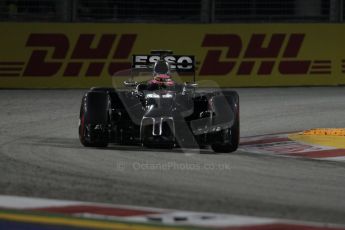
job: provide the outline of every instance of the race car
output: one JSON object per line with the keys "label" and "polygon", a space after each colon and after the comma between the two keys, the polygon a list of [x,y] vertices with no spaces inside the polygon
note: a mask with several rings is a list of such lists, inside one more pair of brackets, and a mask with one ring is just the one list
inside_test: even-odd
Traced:
{"label": "race car", "polygon": [[[91,88],[83,97],[81,102],[79,126],[79,138],[82,145],[89,147],[105,147],[110,143],[121,145],[138,145],[150,148],[206,148],[210,145],[214,152],[225,153],[236,151],[239,144],[240,125],[239,112],[239,97],[236,91],[227,90],[199,88],[195,80],[195,63],[194,56],[188,55],[174,55],[172,51],[160,50],[152,52],[148,55],[133,55],[132,67],[130,71],[131,75],[130,79],[123,82],[124,89],[117,87],[106,88],[100,87]],[[184,77],[175,78],[176,73],[178,76],[193,75],[193,80],[189,82],[177,82]],[[143,80],[143,71],[151,79]]]}

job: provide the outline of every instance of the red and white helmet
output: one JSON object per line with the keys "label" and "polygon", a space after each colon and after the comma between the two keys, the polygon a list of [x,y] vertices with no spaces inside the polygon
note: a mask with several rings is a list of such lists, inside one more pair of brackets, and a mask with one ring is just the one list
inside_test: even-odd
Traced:
{"label": "red and white helmet", "polygon": [[164,74],[158,74],[154,76],[153,80],[150,81],[150,83],[157,84],[161,86],[174,86],[175,84],[175,83],[172,79],[170,75]]}
{"label": "red and white helmet", "polygon": [[174,86],[175,84],[175,83],[172,79],[170,73],[170,68],[169,63],[163,60],[160,60],[155,63],[153,71],[153,80],[152,80],[148,83],[155,84],[156,84],[160,86]]}

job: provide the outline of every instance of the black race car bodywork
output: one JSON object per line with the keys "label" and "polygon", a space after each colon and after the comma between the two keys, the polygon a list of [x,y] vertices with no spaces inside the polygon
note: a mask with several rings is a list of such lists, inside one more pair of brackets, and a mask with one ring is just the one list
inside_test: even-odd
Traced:
{"label": "black race car bodywork", "polygon": [[[81,143],[85,146],[104,147],[111,143],[123,145],[142,145],[148,147],[173,148],[173,147],[192,148],[204,147],[210,145],[215,152],[232,152],[237,149],[239,142],[239,96],[235,91],[225,90],[212,90],[208,89],[198,90],[195,83],[177,84],[171,87],[150,89],[146,82],[138,83],[132,81],[125,83],[131,87],[124,90],[112,88],[93,88],[83,96],[81,105],[80,114],[79,136]],[[162,52],[158,54],[162,58],[166,53]]]}

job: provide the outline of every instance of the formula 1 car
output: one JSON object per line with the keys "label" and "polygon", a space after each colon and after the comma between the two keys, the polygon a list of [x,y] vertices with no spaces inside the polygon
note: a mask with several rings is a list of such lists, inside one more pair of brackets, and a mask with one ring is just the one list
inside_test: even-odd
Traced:
{"label": "formula 1 car", "polygon": [[[239,146],[239,129],[240,125],[239,112],[239,96],[235,91],[214,89],[198,89],[195,80],[195,67],[194,56],[186,55],[175,55],[170,51],[151,51],[151,55],[133,55],[133,60],[130,79],[123,82],[125,89],[117,87],[108,88],[96,87],[92,88],[83,96],[80,109],[79,132],[79,139],[84,146],[93,147],[105,147],[110,143],[122,145],[140,145],[152,148],[172,148],[176,147],[187,148],[206,148],[209,144],[215,152],[234,152]],[[176,73],[182,75],[193,75],[193,81],[180,83],[173,77]],[[143,73],[149,74],[150,79],[144,81]]]}

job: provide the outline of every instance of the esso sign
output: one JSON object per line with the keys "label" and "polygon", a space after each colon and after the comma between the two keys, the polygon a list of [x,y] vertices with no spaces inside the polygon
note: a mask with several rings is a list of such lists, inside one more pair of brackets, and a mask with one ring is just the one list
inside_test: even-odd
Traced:
{"label": "esso sign", "polygon": [[[170,55],[163,57],[163,59],[170,64],[170,68],[174,70],[187,71],[193,71],[194,69],[194,56],[182,55]],[[152,68],[155,63],[159,60],[160,60],[160,56],[156,55],[133,55],[133,63],[132,67],[134,68],[143,69]]]}

